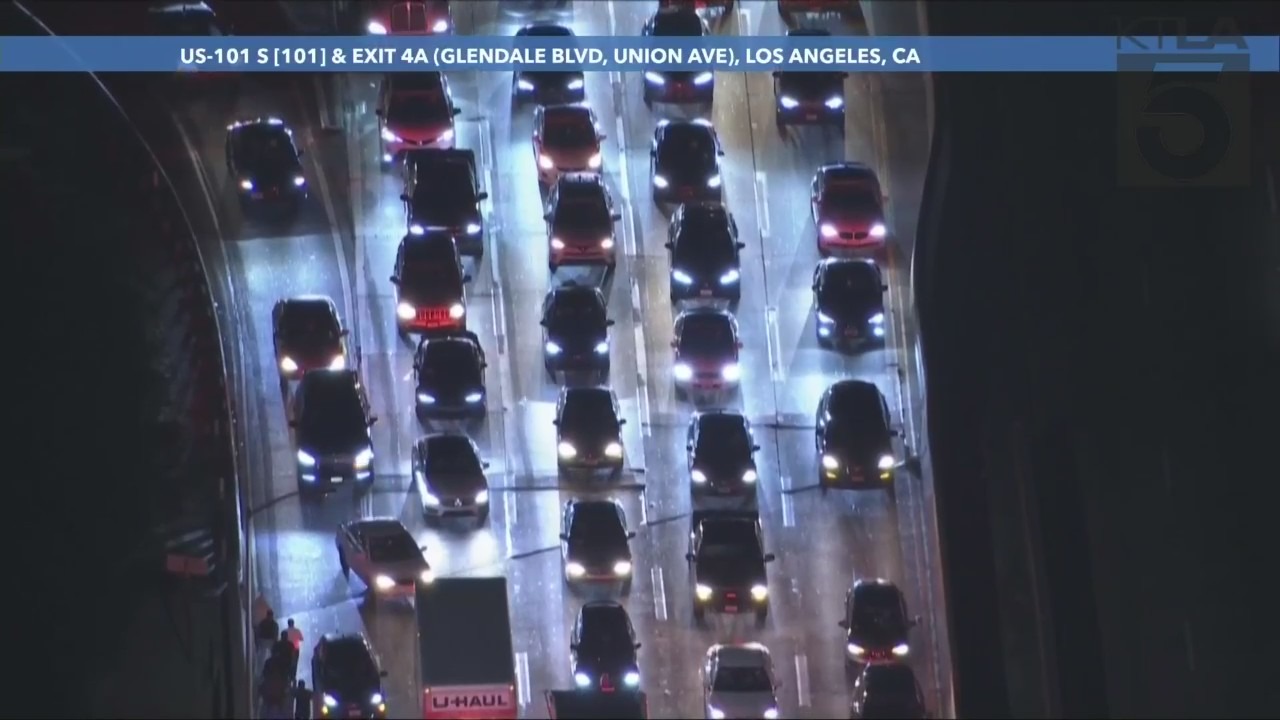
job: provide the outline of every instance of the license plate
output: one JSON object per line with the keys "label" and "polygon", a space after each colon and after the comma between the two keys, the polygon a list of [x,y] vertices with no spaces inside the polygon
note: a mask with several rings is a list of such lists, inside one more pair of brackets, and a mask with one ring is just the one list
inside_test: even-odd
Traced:
{"label": "license plate", "polygon": [[262,192],[255,192],[251,194],[251,197],[255,199],[262,199],[264,196]]}
{"label": "license plate", "polygon": [[353,710],[349,711],[347,717],[350,718],[363,718],[363,713],[359,710]]}
{"label": "license plate", "polygon": [[344,479],[340,476],[334,476],[330,478],[331,483],[336,484],[341,484]]}
{"label": "license plate", "polygon": [[847,329],[844,334],[848,337],[857,337],[859,334],[858,330],[854,329]]}
{"label": "license plate", "polygon": [[738,612],[738,607],[735,605],[731,606],[725,606],[724,611],[730,614],[734,614]]}
{"label": "license plate", "polygon": [[818,119],[818,113],[807,113],[804,117],[808,120],[813,121]]}
{"label": "license plate", "polygon": [[713,295],[713,291],[710,289],[704,289],[699,292],[702,297],[709,297]]}

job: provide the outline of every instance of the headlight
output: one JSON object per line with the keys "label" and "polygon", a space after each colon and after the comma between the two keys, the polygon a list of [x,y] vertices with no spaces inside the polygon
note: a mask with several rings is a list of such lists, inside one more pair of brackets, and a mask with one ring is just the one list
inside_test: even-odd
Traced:
{"label": "headlight", "polygon": [[620,458],[623,454],[623,446],[618,442],[610,442],[605,449],[605,455],[611,458]]}
{"label": "headlight", "polygon": [[692,377],[692,369],[687,363],[679,363],[675,365],[673,370],[675,379],[678,381],[689,381]]}
{"label": "headlight", "polygon": [[574,674],[574,680],[576,685],[581,688],[588,687],[591,683],[591,677],[585,673],[579,672]]}
{"label": "headlight", "polygon": [[615,575],[620,576],[625,576],[631,573],[632,569],[632,563],[629,561],[619,561],[614,564],[613,569]]}
{"label": "headlight", "polygon": [[418,402],[424,404],[433,404],[437,401],[435,397],[429,394],[425,393],[418,393],[417,398]]}
{"label": "headlight", "polygon": [[560,457],[564,459],[571,459],[576,457],[577,452],[575,447],[571,443],[565,442],[558,443],[557,451]]}
{"label": "headlight", "polygon": [[724,711],[720,709],[715,707],[709,708],[710,716],[713,720],[723,720],[726,716]]}
{"label": "headlight", "polygon": [[739,380],[741,376],[741,369],[739,364],[735,363],[732,363],[725,366],[722,370],[722,377],[725,381],[732,382]]}
{"label": "headlight", "polygon": [[385,127],[381,131],[381,137],[383,141],[393,143],[401,142],[401,138]]}
{"label": "headlight", "polygon": [[822,458],[822,465],[824,469],[832,471],[839,469],[840,465],[839,461],[832,455],[828,454],[824,454]]}
{"label": "headlight", "polygon": [[534,84],[530,81],[523,78],[517,79],[517,88],[522,91],[533,91],[535,88]]}
{"label": "headlight", "polygon": [[557,343],[549,341],[545,343],[544,348],[546,353],[553,356],[562,353],[562,348]]}
{"label": "headlight", "polygon": [[694,84],[700,86],[705,85],[713,81],[714,77],[714,73],[709,71],[698,74],[693,80]]}
{"label": "headlight", "polygon": [[600,169],[602,162],[602,156],[599,152],[591,156],[588,160],[588,165],[590,169]]}
{"label": "headlight", "polygon": [[550,247],[555,250],[563,250],[565,247],[565,243],[561,239],[552,237],[550,241]]}
{"label": "headlight", "polygon": [[824,103],[827,108],[832,109],[841,109],[844,105],[844,98],[839,96],[834,96]]}
{"label": "headlight", "polygon": [[692,277],[687,273],[681,270],[673,270],[671,274],[673,280],[682,285],[688,285],[692,283]]}
{"label": "headlight", "polygon": [[447,20],[441,19],[436,21],[433,25],[432,30],[435,33],[442,33],[447,32],[449,28],[449,24]]}
{"label": "headlight", "polygon": [[254,184],[252,180],[246,179],[242,179],[239,184],[241,189],[247,191],[252,191],[254,188]]}
{"label": "headlight", "polygon": [[[424,584],[430,584],[434,582],[435,578],[434,572],[429,568],[424,570],[420,573],[419,580]],[[375,705],[382,701],[374,701]]]}
{"label": "headlight", "polygon": [[375,35],[388,35],[386,27],[379,22],[375,21],[370,21],[367,26],[367,33]]}
{"label": "headlight", "polygon": [[546,170],[551,170],[555,168],[554,161],[550,157],[544,154],[540,154],[538,158],[538,163],[540,168]]}
{"label": "headlight", "polygon": [[606,250],[612,250],[615,246],[615,242],[612,237],[605,237],[600,241],[600,245],[601,249]]}
{"label": "headlight", "polygon": [[462,318],[465,313],[465,307],[459,303],[455,303],[449,307],[448,312],[450,318],[456,320]]}
{"label": "headlight", "polygon": [[425,492],[423,495],[423,500],[426,505],[433,506],[438,506],[440,502],[439,498],[433,494],[429,492]]}
{"label": "headlight", "polygon": [[638,686],[640,679],[639,673],[635,671],[630,671],[625,674],[623,680],[625,686],[634,687]]}
{"label": "headlight", "polygon": [[370,466],[374,458],[374,452],[372,448],[365,448],[356,455],[353,462],[356,469],[365,469]]}
{"label": "headlight", "polygon": [[380,590],[389,590],[395,587],[395,581],[388,576],[379,574],[375,578],[374,583],[376,588]]}
{"label": "headlight", "polygon": [[755,483],[758,479],[758,474],[756,470],[752,469],[748,469],[743,473],[742,480],[745,483]]}
{"label": "headlight", "polygon": [[644,77],[647,82],[660,86],[665,85],[665,79],[660,73],[649,71],[644,73]]}
{"label": "headlight", "polygon": [[468,223],[465,228],[465,232],[469,235],[474,235],[480,233],[482,228],[481,224],[475,223]]}
{"label": "headlight", "polygon": [[663,189],[667,188],[670,185],[667,179],[660,175],[654,175],[653,180],[653,184],[656,188]]}
{"label": "headlight", "polygon": [[404,302],[399,302],[396,311],[398,319],[405,321],[413,320],[416,316],[416,308],[411,304]]}
{"label": "headlight", "polygon": [[703,584],[697,584],[695,587],[695,594],[698,599],[704,601],[709,600],[713,593],[712,589],[708,586]]}
{"label": "headlight", "polygon": [[857,656],[861,656],[865,654],[864,648],[858,645],[850,642],[847,646],[847,652],[852,655]]}
{"label": "headlight", "polygon": [[833,238],[838,235],[838,231],[834,225],[824,223],[820,227],[820,232],[823,238]]}
{"label": "headlight", "polygon": [[380,693],[375,692],[371,695],[370,700],[370,704],[376,705],[384,703],[384,696]]}
{"label": "headlight", "polygon": [[475,503],[481,505],[489,503],[489,492],[486,490],[481,490],[476,494],[475,499]]}
{"label": "headlight", "polygon": [[834,319],[831,317],[820,311],[816,311],[816,316],[819,322],[823,324],[830,324],[834,323]]}
{"label": "headlight", "polygon": [[568,562],[565,567],[566,574],[570,577],[576,578],[585,575],[585,567],[579,563],[575,562]]}
{"label": "headlight", "polygon": [[339,371],[345,369],[346,366],[345,361],[345,357],[342,355],[336,355],[331,361],[328,367],[329,370],[334,371]]}
{"label": "headlight", "polygon": [[751,594],[754,600],[759,601],[765,600],[768,596],[768,588],[763,585],[756,585],[751,588]]}
{"label": "headlight", "polygon": [[772,707],[765,710],[762,717],[766,720],[776,720],[779,716],[779,712],[777,708]]}
{"label": "headlight", "polygon": [[465,396],[464,401],[471,404],[479,403],[484,395],[480,392],[474,392]]}
{"label": "headlight", "polygon": [[572,90],[581,90],[584,86],[584,79],[575,79],[570,81],[567,85],[567,89]]}
{"label": "headlight", "polygon": [[295,187],[302,187],[306,182],[306,178],[300,175],[298,175],[293,178],[293,183]]}
{"label": "headlight", "polygon": [[909,646],[904,643],[896,645],[892,649],[892,654],[898,657],[906,656],[909,652]]}
{"label": "headlight", "polygon": [[870,228],[869,233],[871,237],[878,238],[882,238],[886,236],[887,232],[886,227],[880,223],[876,223]]}
{"label": "headlight", "polygon": [[725,285],[734,283],[738,281],[740,277],[740,271],[733,269],[724,273],[719,280],[720,284]]}
{"label": "headlight", "polygon": [[299,465],[305,467],[314,467],[316,464],[316,458],[303,450],[298,450],[296,454],[296,458]]}
{"label": "headlight", "polygon": [[449,141],[453,139],[455,135],[454,129],[447,129],[438,136],[437,141]]}
{"label": "headlight", "polygon": [[691,478],[694,483],[701,484],[705,483],[707,479],[705,472],[699,469],[695,469],[691,471]]}
{"label": "headlight", "polygon": [[868,320],[869,324],[879,325],[884,323],[885,317],[883,313],[879,312],[871,316]]}
{"label": "headlight", "polygon": [[337,706],[337,701],[332,695],[325,693],[322,698],[323,704],[327,707],[332,708]]}
{"label": "headlight", "polygon": [[595,345],[594,352],[599,355],[606,355],[609,351],[609,344],[605,341],[601,341]]}
{"label": "headlight", "polygon": [[793,98],[788,96],[783,96],[779,98],[779,104],[785,109],[793,109],[799,106],[799,102]]}
{"label": "headlight", "polygon": [[282,370],[289,373],[295,372],[299,369],[297,364],[292,358],[285,356],[287,357],[282,358],[280,365]]}
{"label": "headlight", "polygon": [[895,464],[895,459],[892,455],[884,454],[879,457],[877,465],[880,470],[888,470],[893,468]]}
{"label": "headlight", "polygon": [[416,236],[422,236],[425,232],[425,228],[420,224],[414,223],[409,226],[408,230],[409,234]]}
{"label": "headlight", "polygon": [[721,187],[722,181],[720,174],[716,174],[709,178],[707,182],[707,187],[712,189]]}

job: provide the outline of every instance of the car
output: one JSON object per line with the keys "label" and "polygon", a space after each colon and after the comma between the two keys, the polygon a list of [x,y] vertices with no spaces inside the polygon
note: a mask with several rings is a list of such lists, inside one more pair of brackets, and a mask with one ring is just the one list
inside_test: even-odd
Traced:
{"label": "car", "polygon": [[820,397],[815,420],[815,443],[819,466],[819,486],[824,494],[830,489],[885,489],[893,498],[895,473],[898,462],[893,449],[893,439],[898,433],[891,428],[887,401],[874,383],[860,380],[844,379],[833,383]]}
{"label": "car", "polygon": [[295,449],[299,494],[305,496],[334,491],[341,485],[354,483],[360,490],[368,490],[374,483],[374,452],[370,431],[377,418],[371,415],[364,387],[355,370],[309,372],[303,375],[293,396],[292,412],[289,424],[294,431]]}
{"label": "car", "polygon": [[720,202],[684,204],[677,207],[668,226],[668,239],[665,246],[669,252],[670,280],[670,296],[673,303],[691,299],[717,299],[736,303],[741,297],[741,267],[740,252],[746,245],[738,240],[738,229],[733,215]]}
{"label": "car", "polygon": [[[580,70],[528,70],[521,68],[512,73],[512,102],[517,105],[532,101],[540,105],[572,104],[584,102],[586,98],[584,73]],[[550,23],[537,23],[523,26],[515,33],[515,37],[574,37],[574,31],[562,25]]]}
{"label": "car", "polygon": [[[643,72],[643,101],[648,107],[656,102],[678,104],[711,104],[714,98],[715,74],[711,69],[696,71],[663,71],[651,70]],[[641,35],[645,37],[705,37],[711,34],[709,27],[693,8],[685,7],[668,7],[658,9],[644,24]]]}
{"label": "car", "polygon": [[603,160],[601,142],[607,138],[599,129],[598,121],[594,111],[584,105],[552,105],[536,108],[534,115],[534,125],[532,142],[535,161],[538,169],[538,179],[541,186],[550,187],[562,173],[585,172],[602,172]]}
{"label": "car", "polygon": [[612,693],[620,689],[626,691],[638,691],[641,679],[636,652],[641,647],[626,609],[615,601],[598,600],[585,603],[579,611],[570,640],[571,668],[575,686],[578,690]]}
{"label": "car", "polygon": [[206,2],[196,2],[165,2],[152,4],[147,10],[148,27],[150,35],[167,36],[218,37],[232,34]]}
{"label": "car", "polygon": [[[848,73],[840,72],[812,72],[774,71],[772,75],[776,107],[776,125],[779,130],[784,130],[791,125],[812,124],[837,126],[843,132],[845,119],[845,101],[844,82]],[[791,29],[787,34],[790,38],[829,37],[830,33],[825,30],[809,28]]]}
{"label": "car", "polygon": [[234,182],[243,208],[258,203],[286,203],[294,205],[308,196],[307,181],[301,162],[302,153],[294,143],[292,131],[279,118],[258,118],[234,123],[228,126],[225,144],[225,159],[229,178]]}
{"label": "car", "polygon": [[625,588],[629,588],[633,569],[629,542],[636,534],[628,530],[624,511],[620,503],[611,499],[575,499],[565,503],[560,540],[564,577],[569,584],[587,581],[621,582]]}
{"label": "car", "polygon": [[425,232],[421,234],[410,233],[403,238],[397,251],[394,273],[389,279],[396,289],[396,317],[398,331],[403,338],[412,334],[447,334],[466,330],[466,300],[465,285],[471,281],[471,276],[463,270],[460,256],[452,235],[436,232]]}
{"label": "car", "polygon": [[893,718],[905,720],[923,720],[927,715],[923,692],[911,667],[903,663],[866,665],[854,682],[851,707],[851,718]]}
{"label": "car", "polygon": [[650,170],[654,201],[659,204],[673,202],[722,201],[723,192],[719,158],[725,154],[712,124],[704,119],[691,120],[659,121],[655,130],[650,153]]}
{"label": "car", "polygon": [[596,173],[570,173],[560,175],[548,197],[544,216],[548,239],[548,268],[553,273],[562,265],[603,266],[612,270],[616,264],[616,245],[614,225],[622,216],[614,210],[613,197],[606,187],[602,176]]}
{"label": "car", "polygon": [[342,328],[334,301],[324,295],[300,295],[277,301],[272,309],[273,344],[282,390],[286,389],[288,381],[297,379],[306,373],[315,370],[345,370],[348,364],[346,341],[349,332]]}
{"label": "car", "polygon": [[691,484],[692,504],[695,509],[709,510],[722,509],[752,511],[757,509],[758,470],[754,457],[759,448],[754,439],[750,423],[744,415],[735,411],[715,410],[694,414],[689,423],[686,442],[687,464]]}
{"label": "car", "polygon": [[311,662],[313,717],[335,717],[386,718],[387,710],[382,682],[388,673],[379,669],[372,647],[363,635],[353,634],[325,634],[314,647]]}
{"label": "car", "polygon": [[769,610],[769,595],[766,565],[774,560],[774,555],[765,551],[759,517],[756,513],[696,512],[692,516],[692,525],[686,557],[690,564],[694,592],[693,603],[694,620],[701,622],[708,611],[730,614],[754,612],[757,625],[764,626]]}
{"label": "car", "polygon": [[405,205],[407,231],[411,234],[424,234],[430,230],[453,236],[460,255],[480,261],[483,257],[485,229],[481,203],[488,199],[488,193],[481,189],[474,151],[469,150],[445,149],[408,150],[404,155],[404,191],[400,198]]}
{"label": "car", "polygon": [[379,120],[380,155],[383,166],[389,166],[401,157],[406,150],[421,148],[453,148],[455,140],[455,118],[462,111],[454,105],[449,84],[444,75],[437,71],[389,74],[381,82],[375,113]]}
{"label": "car", "polygon": [[544,364],[548,375],[554,376],[557,371],[585,371],[607,376],[610,366],[609,329],[615,322],[608,318],[605,298],[599,289],[588,285],[567,284],[551,288],[544,298],[540,323],[543,329]]}
{"label": "car", "polygon": [[490,491],[485,472],[490,465],[481,459],[479,450],[474,441],[462,434],[450,433],[432,435],[419,439],[414,446],[411,464],[414,484],[421,504],[424,517],[429,521],[459,516],[476,518],[477,524],[483,524],[488,520],[490,505]]}
{"label": "car", "polygon": [[817,232],[817,247],[820,255],[826,257],[833,254],[877,250],[883,248],[887,234],[880,182],[874,171],[864,163],[844,162],[825,165],[818,169],[811,184],[811,212]]}
{"label": "car", "polygon": [[896,585],[886,579],[856,579],[846,595],[844,616],[839,625],[845,630],[847,659],[859,663],[894,662],[910,653],[909,631],[917,623],[908,616],[904,594]]}
{"label": "car", "polygon": [[608,387],[562,387],[556,404],[555,419],[558,467],[562,472],[577,469],[591,470],[605,468],[619,473],[624,462],[624,448],[621,433],[627,419],[622,418],[617,398]]}
{"label": "car", "polygon": [[483,419],[487,413],[486,369],[487,359],[477,335],[469,330],[440,336],[425,337],[420,341],[414,357],[413,365],[415,380],[415,414],[420,422],[447,419]]}
{"label": "car", "polygon": [[437,35],[451,33],[454,28],[448,0],[413,0],[377,3],[374,12],[370,14],[364,28],[368,35]]}
{"label": "car", "polygon": [[710,308],[697,308],[681,312],[676,319],[671,343],[674,353],[673,375],[677,392],[681,393],[732,390],[738,387],[742,376],[739,355],[742,345],[740,340],[737,320],[727,311]]}
{"label": "car", "polygon": [[885,341],[886,317],[883,293],[888,289],[875,262],[867,259],[828,258],[819,262],[815,268],[812,282],[816,337],[819,344],[828,347],[843,345],[847,346],[882,345]]}
{"label": "car", "polygon": [[760,718],[775,720],[779,717],[778,703],[776,693],[781,684],[777,679],[771,655],[766,647],[758,643],[714,644],[706,653],[703,670],[703,685],[705,716],[708,720],[723,720],[727,718]]}
{"label": "car", "polygon": [[372,592],[371,597],[412,597],[419,583],[432,583],[435,575],[423,555],[422,549],[412,535],[397,518],[377,517],[350,521],[339,526],[335,539],[340,569],[347,579],[353,572]]}

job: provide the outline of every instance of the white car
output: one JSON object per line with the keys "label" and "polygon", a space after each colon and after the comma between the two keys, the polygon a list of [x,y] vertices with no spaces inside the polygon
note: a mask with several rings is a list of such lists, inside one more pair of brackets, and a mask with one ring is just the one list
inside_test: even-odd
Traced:
{"label": "white car", "polygon": [[767,648],[758,643],[740,644],[716,644],[707,651],[703,673],[705,716],[708,720],[759,718],[765,720],[776,720],[779,716],[776,691],[781,686],[776,677],[771,656]]}
{"label": "white car", "polygon": [[353,571],[370,590],[370,597],[413,597],[419,583],[431,583],[435,578],[415,539],[400,521],[394,518],[369,518],[349,522],[340,526],[337,532],[336,543],[341,571],[347,579]]}

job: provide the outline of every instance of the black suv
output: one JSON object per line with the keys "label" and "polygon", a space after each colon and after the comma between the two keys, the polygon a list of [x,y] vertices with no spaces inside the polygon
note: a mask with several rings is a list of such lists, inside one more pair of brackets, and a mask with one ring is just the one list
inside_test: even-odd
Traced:
{"label": "black suv", "polygon": [[693,615],[700,622],[708,610],[731,614],[751,611],[755,613],[757,625],[762,626],[768,617],[769,593],[766,566],[775,559],[773,554],[765,552],[758,514],[748,513],[694,512],[687,556],[689,561],[694,589]]}
{"label": "black suv", "polygon": [[481,203],[488,199],[488,193],[481,190],[474,151],[454,149],[420,149],[406,152],[404,163],[404,192],[401,197],[406,206],[406,223],[409,234],[420,235],[432,230],[452,236],[461,255],[479,260],[484,255],[484,224]]}
{"label": "black suv", "polygon": [[670,278],[670,295],[672,302],[691,299],[718,299],[736,303],[741,297],[741,270],[740,251],[746,246],[738,240],[738,228],[732,214],[720,203],[681,204],[673,214],[669,225],[668,240],[665,246],[669,252]]}
{"label": "black suv", "polygon": [[[845,117],[845,101],[844,82],[847,72],[813,72],[773,71],[776,108],[776,125],[779,130],[785,130],[789,125],[810,124],[838,126],[843,132]],[[789,30],[788,37],[830,37],[830,32],[821,29],[802,28]]]}
{"label": "black suv", "polygon": [[692,501],[695,509],[756,510],[758,474],[754,454],[760,447],[755,443],[749,421],[739,412],[718,410],[698,413],[691,419],[687,433],[687,462],[691,484]]}
{"label": "black suv", "polygon": [[874,383],[858,380],[840,380],[829,387],[820,398],[815,421],[815,443],[819,466],[819,485],[824,495],[829,488],[846,489],[885,489],[893,498],[895,469],[899,464],[893,449],[893,438],[898,435],[890,426],[890,418],[886,400]]}
{"label": "black suv", "polygon": [[[571,104],[584,102],[586,98],[584,73],[580,70],[542,71],[519,69],[513,73],[512,100],[514,104],[519,105],[529,101],[542,105]],[[561,25],[546,23],[537,23],[522,27],[516,33],[516,37],[571,37],[575,34],[571,29]]]}
{"label": "black suv", "polygon": [[386,718],[387,710],[382,684],[387,673],[378,669],[371,646],[362,634],[327,634],[322,637],[314,648],[311,663],[314,717],[357,718]]}
{"label": "black suv", "polygon": [[300,295],[276,301],[272,311],[273,342],[282,393],[286,391],[288,381],[296,379],[307,372],[318,370],[344,370],[347,366],[346,340],[348,333],[341,326],[336,306],[332,299],[319,295]]}
{"label": "black suv", "polygon": [[846,635],[848,661],[860,663],[891,662],[907,656],[910,652],[909,631],[917,622],[908,616],[905,598],[901,590],[893,583],[879,578],[856,580],[846,595],[844,619],[839,623]]}
{"label": "black suv", "polygon": [[604,387],[570,387],[561,389],[557,404],[555,418],[558,465],[561,471],[577,469],[594,470],[606,467],[615,473],[620,472],[624,462],[624,451],[621,434],[625,419],[621,418],[618,402],[612,390]]}
{"label": "black suv", "polygon": [[429,337],[420,341],[413,364],[416,381],[415,400],[415,411],[419,421],[465,418],[482,420],[487,412],[485,373],[487,366],[486,357],[477,335],[472,332],[463,332],[439,337]]}
{"label": "black suv", "polygon": [[885,340],[886,318],[883,294],[887,289],[877,265],[870,259],[853,259],[827,258],[815,267],[812,284],[817,340],[821,346],[860,346],[868,344],[883,344]]}
{"label": "black suv", "polygon": [[613,224],[622,217],[615,211],[612,197],[606,187],[602,176],[595,173],[567,173],[561,175],[551,189],[544,216],[549,244],[548,261],[549,270],[554,273],[560,265],[603,265],[612,270],[616,264],[616,242]]}
{"label": "black suv", "polygon": [[415,442],[411,464],[414,483],[425,519],[431,521],[453,516],[471,516],[481,525],[488,519],[490,505],[490,497],[486,474],[489,464],[480,459],[479,450],[474,441],[464,435],[451,433],[432,435]]}
{"label": "black suv", "polygon": [[389,281],[396,287],[396,311],[397,331],[403,339],[415,334],[425,335],[453,333],[466,330],[466,302],[465,285],[471,281],[471,276],[462,269],[461,258],[452,236],[436,232],[409,234],[403,238],[397,252],[394,272]]}
{"label": "black suv", "polygon": [[[643,101],[650,107],[654,102],[687,104],[696,103],[712,104],[714,97],[715,73],[710,69],[699,71],[647,71],[643,73]],[[642,29],[642,37],[704,37],[711,34],[710,29],[693,8],[684,7],[661,8],[646,21]]]}
{"label": "black suv", "polygon": [[547,373],[552,376],[558,371],[593,371],[607,377],[610,365],[608,328],[613,327],[614,321],[607,318],[606,302],[602,292],[594,287],[572,284],[566,284],[551,289],[544,298],[541,320],[543,331],[544,363]]}
{"label": "black suv", "polygon": [[627,612],[621,604],[613,601],[593,601],[585,604],[579,611],[570,640],[571,664],[575,686],[580,690],[596,690],[607,693],[623,690],[637,691],[641,682],[636,651],[641,647]]}
{"label": "black suv", "polygon": [[605,500],[572,500],[565,504],[560,540],[565,581],[571,584],[586,581],[621,582],[625,591],[630,588],[633,566],[629,542],[636,534],[628,530],[624,511],[617,500]]}
{"label": "black suv", "polygon": [[281,120],[274,118],[262,118],[232,124],[228,129],[225,145],[225,152],[228,175],[236,186],[243,206],[261,202],[282,202],[294,205],[308,196],[307,181],[301,165],[302,152],[294,144],[292,132]]}
{"label": "black suv", "polygon": [[293,397],[293,411],[290,425],[294,429],[299,492],[304,495],[336,490],[342,483],[354,483],[359,489],[368,489],[374,482],[373,451],[370,428],[377,418],[370,415],[365,391],[356,371],[343,370],[306,373],[300,381]]}
{"label": "black suv", "polygon": [[654,202],[659,203],[702,201],[721,201],[723,193],[719,158],[725,155],[711,122],[700,120],[660,121],[654,133],[651,150],[651,178]]}

